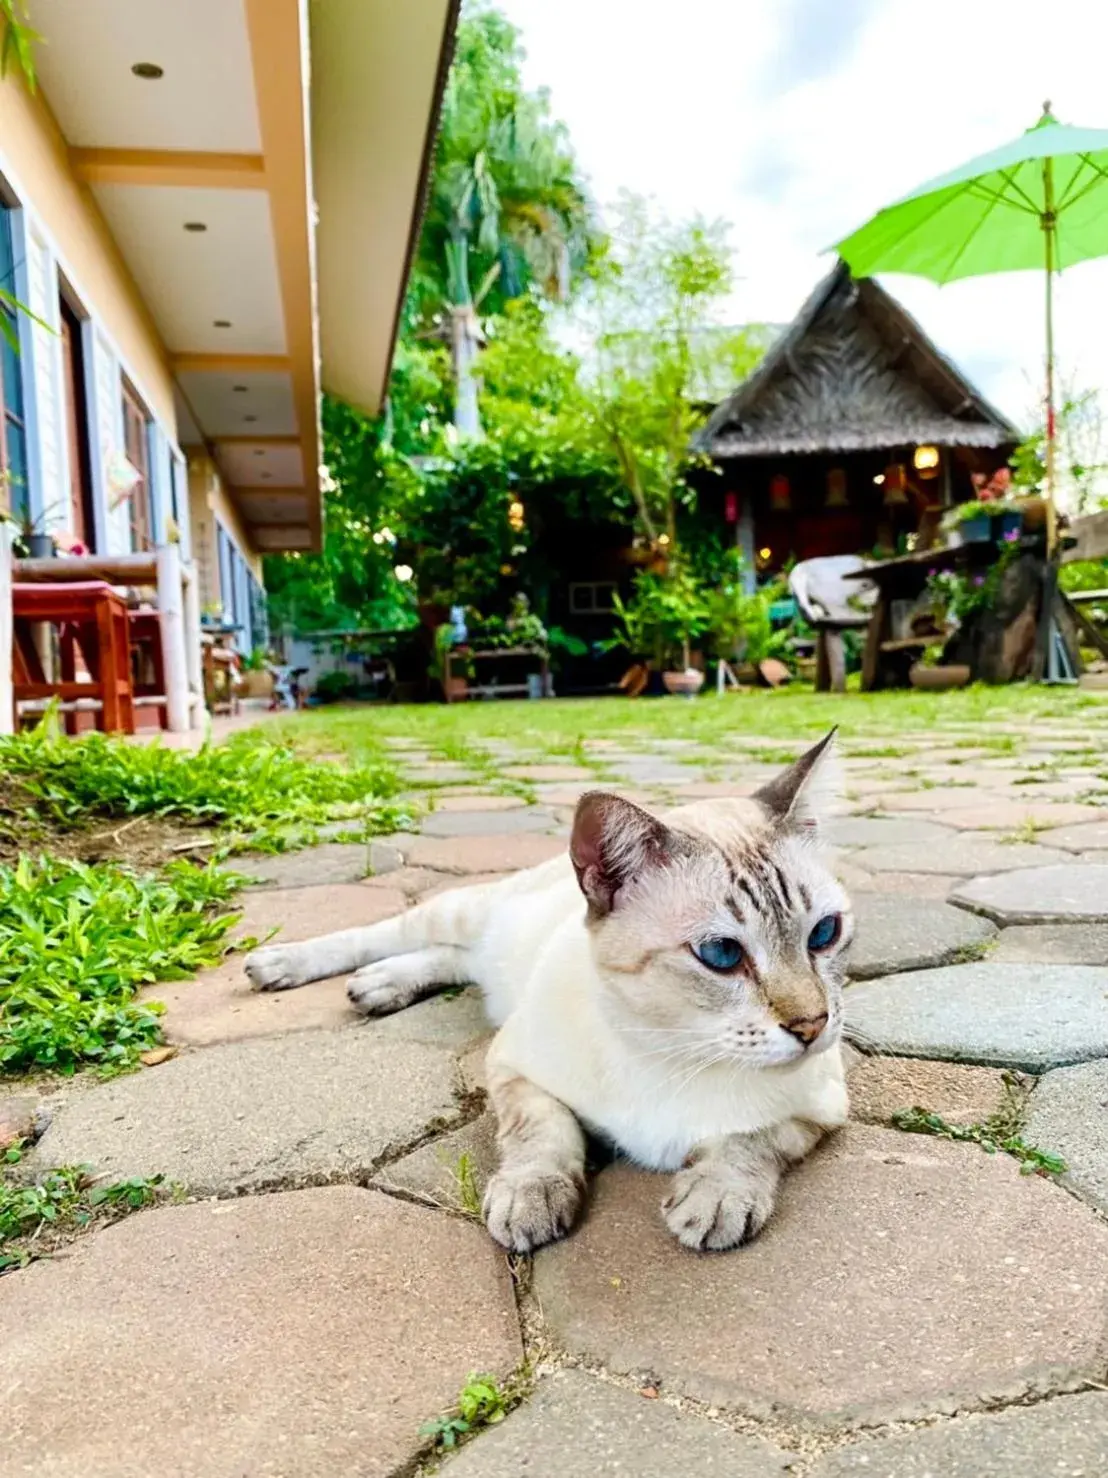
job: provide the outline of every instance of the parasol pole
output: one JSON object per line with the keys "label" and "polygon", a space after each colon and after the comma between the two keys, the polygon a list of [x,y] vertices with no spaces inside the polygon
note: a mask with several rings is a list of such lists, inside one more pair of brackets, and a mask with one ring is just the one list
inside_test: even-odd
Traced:
{"label": "parasol pole", "polygon": [[[1048,155],[1043,162],[1044,208],[1041,223],[1044,234],[1046,274],[1046,444],[1045,472],[1047,527],[1047,557],[1052,558],[1056,547],[1057,525],[1055,471],[1055,443],[1056,439],[1054,365],[1053,306],[1053,278],[1057,264],[1056,221],[1053,181],[1053,159]],[[1050,102],[1044,104],[1044,114],[1050,115]]]}

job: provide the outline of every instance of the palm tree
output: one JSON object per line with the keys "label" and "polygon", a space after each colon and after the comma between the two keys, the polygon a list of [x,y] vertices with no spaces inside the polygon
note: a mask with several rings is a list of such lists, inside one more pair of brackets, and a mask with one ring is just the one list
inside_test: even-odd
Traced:
{"label": "palm tree", "polygon": [[[523,95],[514,63],[507,68],[507,85],[489,86],[490,55],[471,56],[453,72],[444,97],[437,161],[421,250],[426,275],[439,279],[446,294],[433,330],[449,340],[455,388],[454,424],[461,434],[480,436],[476,363],[483,336],[478,312],[484,304],[494,307],[532,288],[555,300],[566,296],[574,270],[587,258],[591,243],[589,207],[562,127],[548,118],[545,97]],[[511,62],[511,58],[495,55],[494,62]],[[442,274],[435,272],[435,258],[442,263]],[[496,38],[487,43],[496,53]]]}

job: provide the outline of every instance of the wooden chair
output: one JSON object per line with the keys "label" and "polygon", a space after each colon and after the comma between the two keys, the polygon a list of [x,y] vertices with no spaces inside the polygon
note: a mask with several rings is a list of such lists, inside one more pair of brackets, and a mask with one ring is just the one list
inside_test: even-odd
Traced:
{"label": "wooden chair", "polygon": [[845,578],[865,568],[865,562],[857,555],[842,555],[816,558],[796,564],[789,577],[790,588],[804,617],[816,632],[816,691],[845,692],[846,676],[843,637],[844,630],[864,628],[869,625],[872,605],[877,596],[876,587],[859,580]]}
{"label": "wooden chair", "polygon": [[[124,600],[107,582],[89,581],[66,584],[12,584],[13,641],[12,646],[14,718],[17,727],[21,719],[42,711],[49,702],[57,699],[69,732],[76,732],[78,712],[93,712],[103,732],[134,733],[134,696],[129,653],[128,611]],[[54,626],[57,631],[60,681],[48,680],[34,636],[34,626]],[[84,681],[77,676],[80,662],[88,676]]]}

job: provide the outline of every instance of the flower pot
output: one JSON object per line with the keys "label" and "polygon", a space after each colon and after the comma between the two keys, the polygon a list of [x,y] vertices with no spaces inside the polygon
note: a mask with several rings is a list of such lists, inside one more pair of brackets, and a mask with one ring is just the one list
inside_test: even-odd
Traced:
{"label": "flower pot", "polygon": [[242,674],[239,685],[242,696],[253,699],[271,698],[274,689],[274,677],[271,673],[263,669],[247,669]]}
{"label": "flower pot", "polygon": [[987,542],[992,538],[992,518],[987,515],[979,515],[973,518],[962,521],[958,527],[961,533],[963,544]]}
{"label": "flower pot", "polygon": [[1018,511],[1006,511],[992,518],[992,535],[995,540],[1009,540],[1020,533],[1023,522],[1023,514]]}
{"label": "flower pot", "polygon": [[27,536],[27,545],[30,559],[52,558],[54,554],[54,541],[51,534],[34,533]]}
{"label": "flower pot", "polygon": [[1039,532],[1045,527],[1046,519],[1046,501],[1040,496],[1036,495],[1014,500],[1022,518],[1023,528],[1029,532]]}
{"label": "flower pot", "polygon": [[692,697],[699,693],[705,681],[705,675],[703,671],[689,669],[685,671],[669,671],[662,674],[663,683],[667,692],[672,695],[678,695]]}
{"label": "flower pot", "polygon": [[453,676],[448,679],[444,679],[443,683],[444,695],[448,702],[463,700],[467,697],[468,689],[468,681],[466,677]]}
{"label": "flower pot", "polygon": [[912,686],[919,689],[936,691],[964,687],[970,682],[971,670],[967,665],[926,666],[916,662],[909,671],[909,679]]}

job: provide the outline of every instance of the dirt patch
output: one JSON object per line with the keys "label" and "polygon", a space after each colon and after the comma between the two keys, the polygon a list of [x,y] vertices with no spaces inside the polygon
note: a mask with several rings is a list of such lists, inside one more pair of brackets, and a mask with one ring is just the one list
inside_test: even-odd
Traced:
{"label": "dirt patch", "polygon": [[124,818],[89,815],[75,828],[65,828],[37,814],[35,799],[15,778],[0,776],[0,864],[14,864],[22,853],[45,851],[55,856],[86,862],[110,862],[147,870],[178,859],[207,859],[220,840],[212,829],[187,825],[171,819],[151,816]]}

